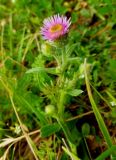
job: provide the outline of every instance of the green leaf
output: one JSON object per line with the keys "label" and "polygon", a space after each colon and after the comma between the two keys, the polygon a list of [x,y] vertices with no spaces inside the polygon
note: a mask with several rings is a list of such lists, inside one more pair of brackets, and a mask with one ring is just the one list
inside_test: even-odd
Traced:
{"label": "green leaf", "polygon": [[116,60],[112,59],[108,62],[110,62],[108,66],[108,71],[106,72],[108,77],[114,81],[116,81],[116,68],[115,70],[116,66]]}
{"label": "green leaf", "polygon": [[84,137],[88,135],[89,135],[90,131],[90,127],[88,123],[84,123],[82,127],[82,133]]}
{"label": "green leaf", "polygon": [[71,55],[77,45],[77,43],[72,45],[67,45],[66,48],[66,53],[65,53],[67,56],[68,57]]}
{"label": "green leaf", "polygon": [[79,96],[83,91],[79,89],[75,89],[73,90],[69,91],[66,93],[72,96]]}
{"label": "green leaf", "polygon": [[44,71],[46,70],[42,67],[38,67],[30,69],[25,73],[29,73],[38,72],[38,73],[42,71]]}
{"label": "green leaf", "polygon": [[61,128],[59,124],[57,123],[53,123],[55,124],[48,124],[41,128],[41,137],[45,138],[46,137],[50,136],[56,132],[58,132],[60,129]]}
{"label": "green leaf", "polygon": [[81,60],[82,59],[78,57],[74,57],[72,58],[68,58],[68,62],[72,64],[76,64],[80,62]]}
{"label": "green leaf", "polygon": [[44,72],[49,73],[55,75],[57,75],[59,72],[57,68],[46,68],[40,67],[37,67],[30,69],[25,73],[32,73],[36,72],[39,73]]}
{"label": "green leaf", "polygon": [[[30,111],[30,114],[34,113],[37,119],[38,118],[40,121],[40,123],[42,126],[46,124],[47,122],[47,120],[45,116],[42,111],[41,111],[39,107],[38,108],[35,108],[30,102],[29,104],[29,100],[25,98],[25,97],[18,94],[15,94],[15,97],[18,102],[21,106],[25,107],[26,110],[26,108],[29,109],[28,112]],[[39,104],[37,105],[39,106]]]}

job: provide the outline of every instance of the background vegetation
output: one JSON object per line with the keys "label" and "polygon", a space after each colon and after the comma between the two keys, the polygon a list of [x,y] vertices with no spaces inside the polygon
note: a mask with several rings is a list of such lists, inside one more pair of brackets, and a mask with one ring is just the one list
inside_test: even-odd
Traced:
{"label": "background vegetation", "polygon": [[[35,159],[58,160],[67,160],[69,159],[76,160],[80,159],[85,160],[105,160],[116,159],[116,108],[116,52],[116,2],[112,0],[57,0],[0,0],[0,154],[1,160],[7,159],[10,160],[31,160]],[[57,13],[71,17],[72,23],[69,33],[65,41],[60,44],[61,47],[56,48],[43,40],[39,32],[44,18],[51,16]],[[58,71],[57,60],[61,63],[62,72]],[[61,57],[58,53],[62,53],[65,63],[64,67]]]}

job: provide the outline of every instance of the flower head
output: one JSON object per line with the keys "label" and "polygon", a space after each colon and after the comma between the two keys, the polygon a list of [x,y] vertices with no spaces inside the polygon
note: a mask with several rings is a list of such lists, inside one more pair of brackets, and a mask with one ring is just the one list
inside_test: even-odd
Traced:
{"label": "flower head", "polygon": [[43,39],[51,41],[53,41],[57,39],[65,34],[69,31],[69,27],[71,24],[70,17],[68,20],[67,17],[62,15],[63,16],[59,16],[59,14],[57,15],[55,15],[48,18],[44,20],[43,25],[43,27],[41,27],[41,31],[40,32],[43,38]]}

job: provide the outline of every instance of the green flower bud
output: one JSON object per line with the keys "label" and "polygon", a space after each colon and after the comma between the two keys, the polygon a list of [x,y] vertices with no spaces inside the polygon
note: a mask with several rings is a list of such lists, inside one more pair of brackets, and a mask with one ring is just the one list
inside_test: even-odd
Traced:
{"label": "green flower bud", "polygon": [[50,45],[47,43],[43,43],[41,47],[42,53],[46,56],[48,57],[52,55],[51,54],[52,50],[51,52],[52,48],[51,45]]}
{"label": "green flower bud", "polygon": [[55,109],[54,105],[47,105],[45,108],[45,112],[49,115],[54,115],[55,111]]}

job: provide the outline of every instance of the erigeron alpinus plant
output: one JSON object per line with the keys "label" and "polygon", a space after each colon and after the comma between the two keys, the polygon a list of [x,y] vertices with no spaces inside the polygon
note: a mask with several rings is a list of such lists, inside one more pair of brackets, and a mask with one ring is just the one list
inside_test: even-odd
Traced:
{"label": "erigeron alpinus plant", "polygon": [[[84,92],[80,89],[80,85],[78,85],[78,82],[80,78],[84,78],[84,74],[85,76],[85,80],[87,88],[88,94],[92,107],[94,113],[102,133],[107,143],[109,148],[112,147],[112,142],[108,131],[96,105],[92,96],[87,75],[88,67],[89,67],[85,60],[84,65],[80,57],[73,57],[73,51],[76,45],[77,44],[72,44],[68,43],[67,34],[68,34],[71,23],[71,18],[67,19],[67,17],[58,15],[55,15],[51,17],[44,20],[43,25],[41,28],[40,34],[42,35],[43,40],[47,41],[43,43],[41,47],[41,52],[36,59],[32,67],[34,67],[26,72],[29,73],[33,73],[35,81],[37,82],[40,91],[44,97],[45,98],[45,102],[44,111],[46,112],[46,116],[51,117],[56,120],[59,123],[53,127],[52,128],[54,132],[59,130],[61,127],[66,137],[68,143],[70,147],[71,152],[64,149],[66,153],[67,152],[75,159],[80,159],[77,157],[76,148],[77,146],[76,141],[78,138],[77,136],[77,139],[71,135],[71,131],[70,131],[69,127],[64,120],[65,120],[65,110],[68,105],[69,105],[71,100],[73,96],[77,96]],[[49,130],[50,128],[45,128]]]}
{"label": "erigeron alpinus plant", "polygon": [[[72,53],[76,45],[77,44],[67,44],[68,40],[67,35],[68,34],[71,23],[71,19],[64,16],[56,15],[53,16],[44,20],[43,25],[41,28],[40,34],[42,35],[43,43],[41,48],[41,52],[36,59],[32,67],[34,67],[26,72],[29,73],[33,73],[35,81],[38,82],[39,89],[46,98],[47,99],[47,103],[44,110],[45,110],[47,116],[49,116],[56,119],[60,127],[62,128],[71,148],[74,152],[76,155],[76,148],[74,144],[74,140],[70,133],[69,129],[64,121],[65,117],[65,108],[70,102],[72,96],[76,96],[80,95],[83,91],[81,89],[77,89],[77,84],[78,78],[82,73],[76,68],[79,68],[79,64],[82,60],[78,57],[72,57]],[[48,67],[45,66],[49,65],[52,62],[52,66]],[[46,40],[46,42],[43,41]]]}

